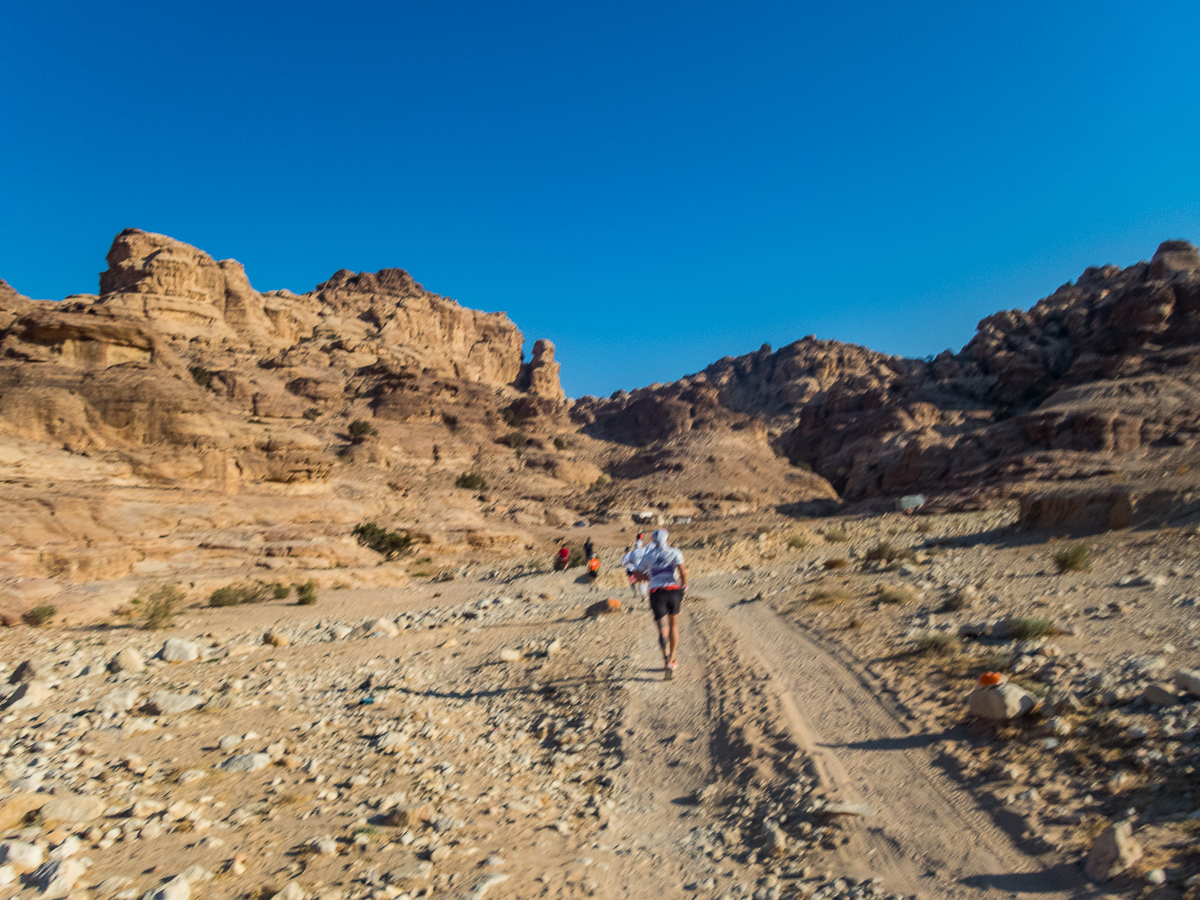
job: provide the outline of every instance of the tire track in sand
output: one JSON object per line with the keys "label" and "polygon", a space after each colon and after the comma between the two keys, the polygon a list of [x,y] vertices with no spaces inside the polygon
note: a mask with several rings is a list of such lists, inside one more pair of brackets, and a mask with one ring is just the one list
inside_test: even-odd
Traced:
{"label": "tire track in sand", "polygon": [[1047,900],[1092,895],[1072,865],[1048,869],[1020,850],[975,801],[936,766],[929,748],[937,737],[911,733],[853,671],[811,638],[775,614],[765,603],[739,603],[740,597],[718,584],[702,585],[724,624],[734,633],[743,652],[752,647],[752,660],[768,672],[794,740],[809,754],[819,778],[840,801],[864,802],[878,811],[840,852],[843,863],[852,870],[865,864],[886,879],[889,888],[950,900],[1034,895]]}

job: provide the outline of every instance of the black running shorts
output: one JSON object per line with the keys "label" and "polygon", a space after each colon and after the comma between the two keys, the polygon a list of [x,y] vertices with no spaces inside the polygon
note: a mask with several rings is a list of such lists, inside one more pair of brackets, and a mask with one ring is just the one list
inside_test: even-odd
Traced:
{"label": "black running shorts", "polygon": [[651,609],[655,620],[660,619],[667,615],[679,615],[684,592],[681,588],[662,588],[652,590],[649,597]]}

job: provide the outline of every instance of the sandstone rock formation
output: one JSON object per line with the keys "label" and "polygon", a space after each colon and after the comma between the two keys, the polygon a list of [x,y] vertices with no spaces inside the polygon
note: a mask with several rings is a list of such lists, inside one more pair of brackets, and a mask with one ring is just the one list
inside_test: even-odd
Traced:
{"label": "sandstone rock formation", "polygon": [[977,491],[981,486],[1115,476],[1148,455],[1173,461],[1172,448],[1188,448],[1200,432],[1197,361],[1200,357],[1200,252],[1184,241],[1162,243],[1151,261],[1126,268],[1093,268],[1026,311],[1002,311],[982,321],[974,338],[957,355],[948,351],[929,361],[904,359],[837,342],[807,338],[772,353],[770,346],[743,357],[724,359],[676,383],[577,403],[571,415],[590,435],[631,444],[668,440],[695,431],[732,428],[754,416],[788,458],[829,480],[843,498],[857,500],[914,492]]}

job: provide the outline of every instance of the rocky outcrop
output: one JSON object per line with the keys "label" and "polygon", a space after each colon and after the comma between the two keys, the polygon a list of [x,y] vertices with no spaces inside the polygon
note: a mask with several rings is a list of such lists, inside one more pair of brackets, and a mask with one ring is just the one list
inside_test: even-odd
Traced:
{"label": "rocky outcrop", "polygon": [[173,338],[197,341],[209,346],[268,347],[288,343],[288,328],[279,328],[268,314],[263,297],[252,288],[241,264],[233,260],[216,261],[208,254],[178,240],[137,229],[126,229],[114,241],[107,255],[108,269],[100,275],[100,301],[110,315],[149,319],[161,333]]}
{"label": "rocky outcrop", "polygon": [[523,364],[516,384],[519,388],[536,397],[555,402],[564,402],[566,397],[560,381],[560,364],[555,361],[555,346],[550,340],[540,339],[534,343],[531,362]]}
{"label": "rocky outcrop", "polygon": [[375,273],[355,273],[342,269],[311,293],[322,311],[345,320],[353,318],[366,325],[373,345],[377,343],[393,368],[422,371],[434,375],[493,385],[508,385],[520,374],[522,334],[504,313],[485,313],[464,308],[452,300],[428,292],[402,269],[385,269]]}
{"label": "rocky outcrop", "polygon": [[343,269],[308,294],[255,291],[239,262],[215,259],[199,249],[164,235],[129,229],[115,237],[97,296],[77,295],[59,303],[30,300],[4,284],[0,290],[0,431],[85,452],[96,450],[120,454],[140,474],[156,478],[212,480],[226,485],[258,481],[293,483],[324,480],[332,469],[335,451],[348,460],[387,465],[387,451],[377,443],[359,441],[348,429],[356,417],[450,432],[443,437],[422,438],[436,459],[438,440],[491,443],[512,416],[552,433],[566,409],[552,343],[537,342],[532,363],[522,365],[523,335],[503,313],[481,313],[427,291],[402,269],[359,274]]}
{"label": "rocky outcrop", "polygon": [[809,337],[774,352],[767,346],[747,356],[724,359],[675,383],[578,403],[571,416],[594,436],[635,445],[668,440],[698,430],[744,427],[745,418],[756,418],[790,460],[827,478],[845,499],[855,500],[920,491],[974,490],[983,485],[1110,475],[1149,452],[1166,458],[1171,448],[1190,446],[1200,430],[1200,252],[1188,242],[1168,240],[1149,261],[1126,268],[1091,268],[1027,310],[1002,311],[981,321],[976,336],[957,354],[948,351],[927,361],[896,358],[851,345]]}

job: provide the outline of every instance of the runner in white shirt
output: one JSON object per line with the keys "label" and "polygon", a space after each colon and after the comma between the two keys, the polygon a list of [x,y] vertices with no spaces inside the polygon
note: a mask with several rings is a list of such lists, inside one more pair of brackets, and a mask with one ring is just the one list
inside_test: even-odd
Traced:
{"label": "runner in white shirt", "polygon": [[647,598],[649,592],[648,583],[637,581],[637,573],[642,557],[645,552],[643,533],[638,533],[635,546],[624,555],[622,562],[629,576],[630,585],[636,596]]}
{"label": "runner in white shirt", "polygon": [[638,580],[648,582],[650,593],[650,604],[659,636],[660,647],[663,653],[665,676],[668,680],[672,678],[677,665],[676,653],[679,641],[678,620],[681,604],[687,585],[688,576],[682,552],[668,545],[668,533],[661,528],[652,533],[652,543],[645,551],[638,566]]}

